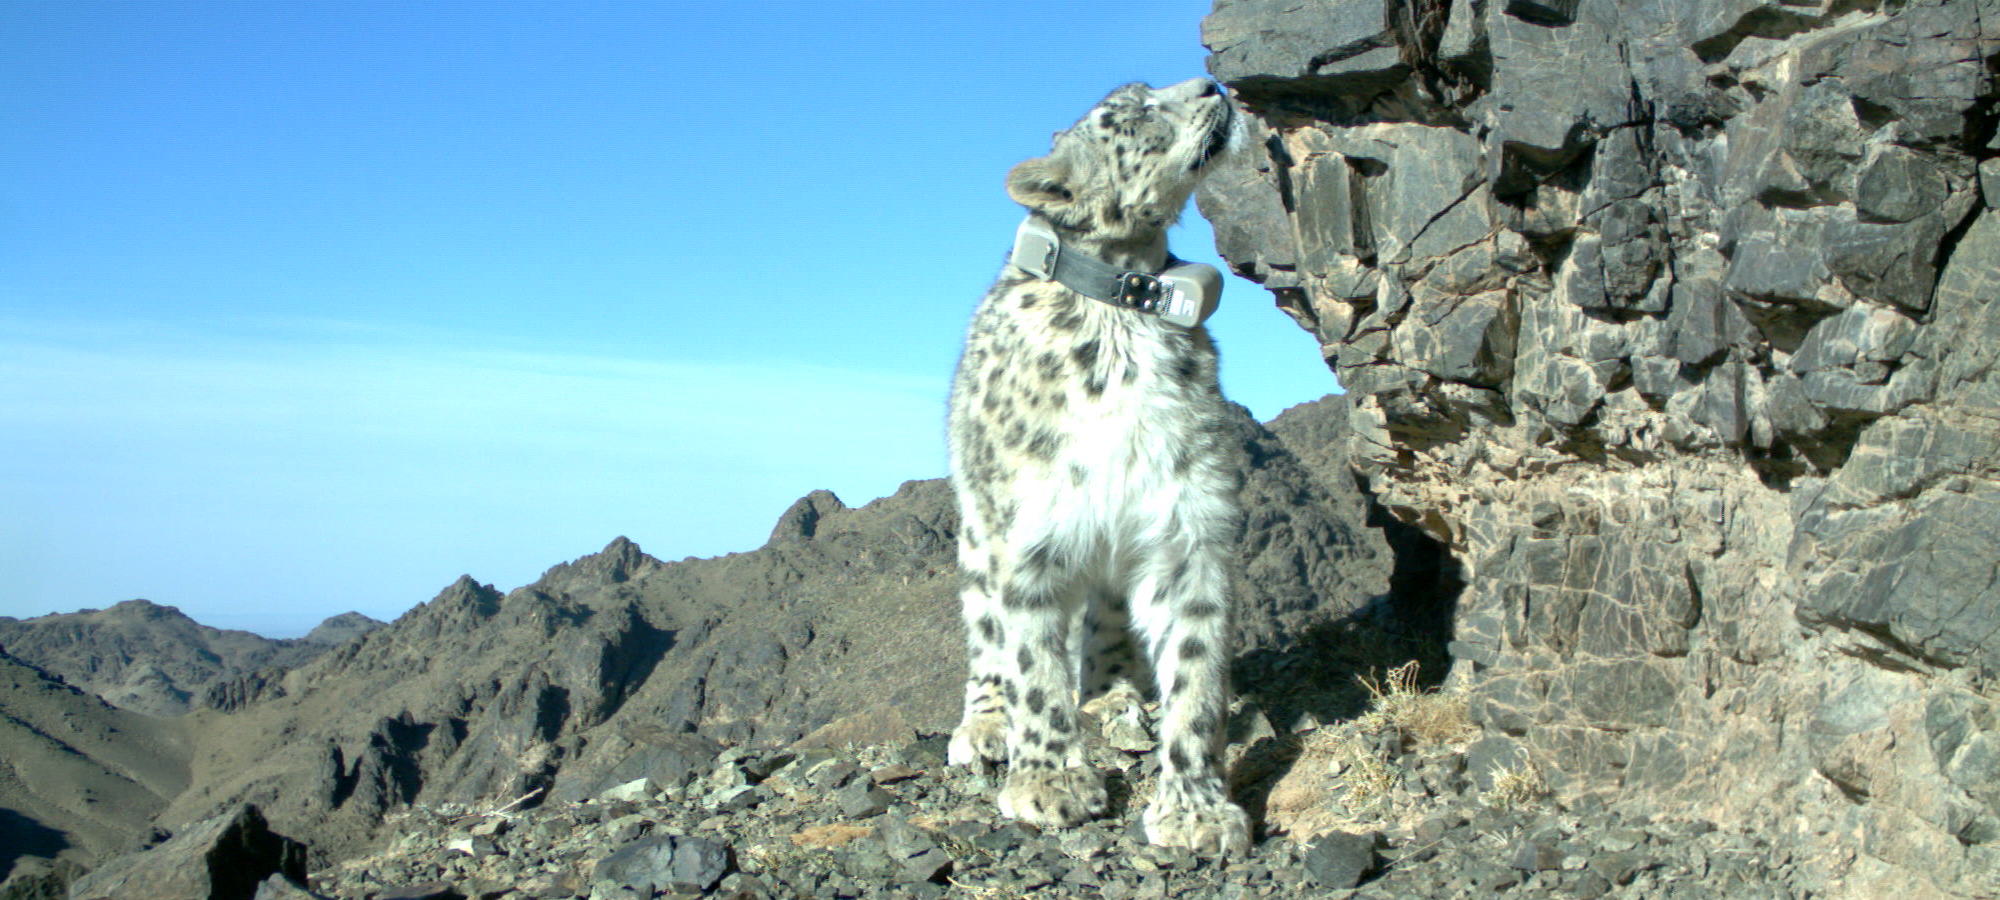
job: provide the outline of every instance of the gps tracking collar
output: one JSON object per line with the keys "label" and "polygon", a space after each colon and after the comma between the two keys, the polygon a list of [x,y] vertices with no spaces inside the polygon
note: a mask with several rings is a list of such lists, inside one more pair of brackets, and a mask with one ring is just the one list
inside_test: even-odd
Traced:
{"label": "gps tracking collar", "polygon": [[1223,282],[1214,266],[1183,262],[1169,255],[1166,268],[1158,273],[1128,271],[1062,245],[1052,225],[1031,214],[1018,227],[1009,263],[1037,278],[1055,281],[1087,297],[1116,306],[1159,316],[1163,321],[1188,329],[1203,323],[1218,307]]}

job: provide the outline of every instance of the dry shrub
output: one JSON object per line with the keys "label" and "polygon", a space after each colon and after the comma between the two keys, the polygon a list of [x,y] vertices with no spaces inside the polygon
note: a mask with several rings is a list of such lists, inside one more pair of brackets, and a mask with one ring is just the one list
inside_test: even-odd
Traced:
{"label": "dry shrub", "polygon": [[1418,685],[1418,663],[1412,660],[1391,670],[1380,680],[1367,676],[1358,679],[1371,696],[1370,709],[1355,722],[1361,730],[1372,733],[1394,730],[1408,743],[1421,746],[1451,743],[1468,737],[1474,731],[1467,712],[1467,700],[1461,692],[1453,691],[1425,690]]}
{"label": "dry shrub", "polygon": [[1523,807],[1547,794],[1547,784],[1539,768],[1532,760],[1524,756],[1518,765],[1498,768],[1494,772],[1491,787],[1479,796],[1481,803],[1494,809],[1509,810]]}

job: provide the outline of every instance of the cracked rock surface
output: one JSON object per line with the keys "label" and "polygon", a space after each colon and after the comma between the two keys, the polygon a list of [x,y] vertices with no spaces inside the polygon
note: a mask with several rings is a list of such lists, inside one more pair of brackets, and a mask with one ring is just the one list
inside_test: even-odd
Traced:
{"label": "cracked rock surface", "polygon": [[1250,151],[1199,196],[1225,257],[1316,337],[1351,397],[1352,450],[1373,491],[1400,518],[1446,543],[1464,586],[1451,613],[1453,677],[1485,732],[1537,759],[1560,796],[1640,797],[1792,842],[1851,896],[1992,894],[2000,879],[2000,483],[2000,144],[1995,137],[2000,4],[1990,1],[1433,0],[1282,3],[1221,0],[1203,26],[1212,71],[1255,116]]}

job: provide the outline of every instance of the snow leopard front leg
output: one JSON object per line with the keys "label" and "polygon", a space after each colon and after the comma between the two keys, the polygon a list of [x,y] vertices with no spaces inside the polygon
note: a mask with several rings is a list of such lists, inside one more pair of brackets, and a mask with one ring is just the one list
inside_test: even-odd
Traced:
{"label": "snow leopard front leg", "polygon": [[1080,625],[1089,592],[1073,561],[1062,558],[1046,538],[1027,542],[1025,551],[996,567],[1001,588],[999,602],[1010,632],[1003,658],[1008,680],[1003,688],[1008,720],[1007,741],[1008,777],[997,798],[1001,814],[1041,827],[1074,825],[1103,814],[1108,802],[1101,776],[1084,763],[1078,699],[1080,661],[1071,652],[1077,645],[1071,630]]}
{"label": "snow leopard front leg", "polygon": [[983,774],[989,774],[1007,758],[1007,692],[1014,689],[1005,676],[1004,652],[1007,640],[1007,630],[992,581],[991,558],[976,518],[968,511],[959,536],[959,555],[963,581],[959,598],[967,635],[968,671],[961,722],[953,732],[948,748],[948,761],[953,765],[970,767]]}
{"label": "snow leopard front leg", "polygon": [[1161,544],[1144,564],[1132,597],[1135,622],[1143,637],[1156,676],[1162,712],[1159,733],[1160,780],[1156,794],[1142,816],[1147,841],[1157,845],[1182,846],[1203,853],[1242,854],[1250,847],[1250,828],[1247,814],[1229,799],[1221,759],[1229,701],[1228,672],[1228,579],[1223,557],[1225,542],[1199,538],[1189,541],[1171,540]]}

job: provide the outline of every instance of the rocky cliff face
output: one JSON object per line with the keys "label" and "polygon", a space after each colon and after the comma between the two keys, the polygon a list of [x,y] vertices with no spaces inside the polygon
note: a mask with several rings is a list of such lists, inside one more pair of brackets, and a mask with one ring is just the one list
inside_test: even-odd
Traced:
{"label": "rocky cliff face", "polygon": [[194,707],[215,703],[209,693],[219,690],[218,697],[229,697],[229,685],[245,678],[269,678],[383,624],[356,612],[329,618],[303,639],[275,640],[244,631],[219,629],[199,624],[174,607],[133,599],[102,610],[94,609],[22,619],[0,616],[0,644],[10,653],[120,707],[154,715],[179,715]]}
{"label": "rocky cliff face", "polygon": [[1487,734],[1534,759],[1565,793],[1650,797],[1669,810],[1759,824],[1795,838],[1839,891],[2000,891],[2000,468],[2000,145],[1994,137],[2000,2],[1653,0],[1219,0],[1203,31],[1212,70],[1255,115],[1254,152],[1199,196],[1225,256],[1315,336],[1352,398],[1352,444],[1362,471],[1385,506],[1448,545],[1464,586],[1451,617],[1454,672]]}

